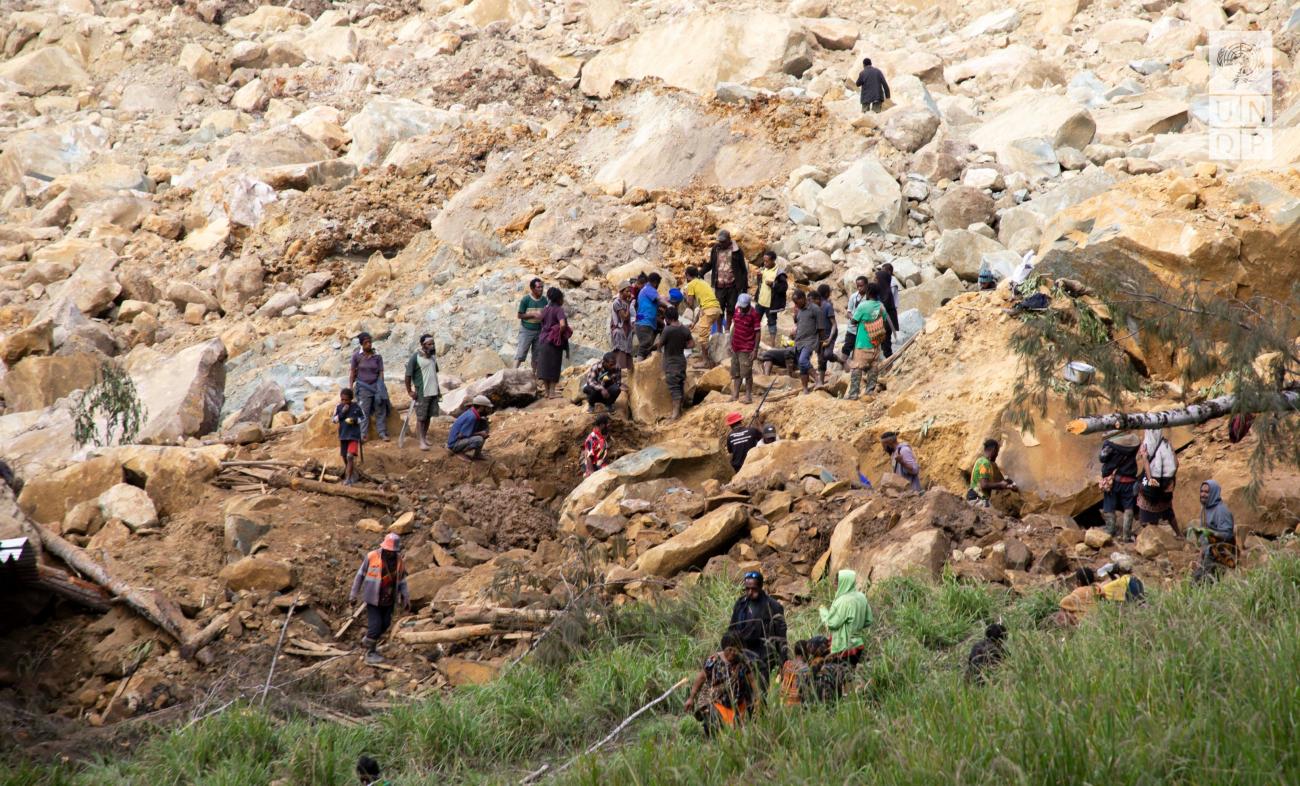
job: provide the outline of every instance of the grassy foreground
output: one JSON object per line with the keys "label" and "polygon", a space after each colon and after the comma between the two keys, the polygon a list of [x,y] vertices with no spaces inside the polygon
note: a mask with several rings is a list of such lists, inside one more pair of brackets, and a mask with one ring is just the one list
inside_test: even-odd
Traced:
{"label": "grassy foreground", "polygon": [[[708,742],[682,713],[685,690],[638,721],[612,749],[581,761],[554,781],[579,784],[816,783],[948,784],[1300,784],[1297,748],[1300,695],[1300,559],[1279,556],[1265,567],[1227,579],[1217,586],[1158,592],[1144,608],[1104,609],[1073,632],[1046,630],[1040,622],[1055,609],[1055,595],[1014,596],[998,588],[906,579],[881,583],[870,592],[876,617],[871,654],[859,692],[833,706],[771,711],[736,733]],[[359,728],[275,717],[253,709],[233,709],[181,732],[161,733],[130,758],[75,768],[20,764],[5,767],[0,784],[192,784],[242,786],[272,782],[321,786],[355,783],[351,767],[360,753],[376,755],[396,784],[512,783],[543,762],[562,763],[693,669],[713,647],[727,616],[735,588],[706,582],[678,601],[613,614],[599,629],[566,633],[555,647],[493,684],[392,711]],[[1010,630],[1008,660],[987,687],[967,686],[960,671],[968,645],[991,618],[1001,618]],[[816,610],[807,607],[792,614],[792,634],[813,634]]]}

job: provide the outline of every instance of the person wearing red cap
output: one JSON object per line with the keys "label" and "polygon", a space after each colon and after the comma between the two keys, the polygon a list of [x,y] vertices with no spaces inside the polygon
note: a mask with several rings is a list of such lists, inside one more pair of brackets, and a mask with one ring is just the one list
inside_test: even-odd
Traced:
{"label": "person wearing red cap", "polygon": [[738,472],[743,465],[749,451],[761,442],[762,436],[761,432],[755,428],[743,425],[743,416],[739,413],[733,412],[726,415],[726,422],[730,429],[727,435],[727,448],[731,457],[730,461],[733,471]]}
{"label": "person wearing red cap", "polygon": [[380,548],[367,554],[355,576],[349,599],[354,602],[359,598],[365,601],[367,614],[367,634],[361,641],[367,650],[365,657],[367,663],[379,663],[384,660],[377,650],[378,643],[391,624],[394,608],[398,604],[409,610],[410,604],[404,561],[400,553],[400,536],[395,533],[387,533]]}

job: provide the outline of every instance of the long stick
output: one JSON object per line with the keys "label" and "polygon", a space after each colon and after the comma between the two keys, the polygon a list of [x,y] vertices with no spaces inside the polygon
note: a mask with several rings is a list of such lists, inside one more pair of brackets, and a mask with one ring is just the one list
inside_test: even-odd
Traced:
{"label": "long stick", "polygon": [[763,396],[750,422],[749,427],[753,428],[758,423],[761,410],[775,384],[776,380],[773,379],[765,391]]}
{"label": "long stick", "polygon": [[531,784],[546,774],[557,775],[567,770],[583,756],[593,753],[613,739],[637,718],[655,706],[666,700],[677,690],[688,682],[689,678],[683,678],[658,697],[644,705],[626,718],[603,738],[590,746],[581,754],[575,756],[562,766],[550,773],[550,765],[545,765],[531,773],[522,780],[520,784]]}
{"label": "long stick", "polygon": [[[1071,434],[1082,435],[1111,430],[1129,430],[1163,428],[1200,423],[1231,414],[1237,402],[1237,395],[1228,395],[1183,408],[1147,413],[1116,413],[1084,417],[1069,422],[1066,427]],[[1256,412],[1270,411],[1283,412],[1300,412],[1300,391],[1282,390],[1251,409]]]}
{"label": "long stick", "polygon": [[268,694],[278,658],[283,644],[287,629],[297,605],[296,599],[291,604],[280,632],[270,665],[260,700],[260,704],[264,705]]}

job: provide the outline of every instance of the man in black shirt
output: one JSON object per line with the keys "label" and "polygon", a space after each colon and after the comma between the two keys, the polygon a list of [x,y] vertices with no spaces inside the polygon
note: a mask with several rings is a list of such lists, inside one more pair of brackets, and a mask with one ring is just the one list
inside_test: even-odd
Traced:
{"label": "man in black shirt", "polygon": [[787,658],[787,629],[782,605],[763,590],[764,579],[761,573],[752,571],[745,574],[743,581],[744,593],[734,604],[729,630],[738,634],[746,650],[755,656],[754,665],[759,687],[760,700],[766,689],[771,670],[780,666]]}
{"label": "man in black shirt", "polygon": [[726,422],[730,429],[726,437],[727,449],[731,456],[730,460],[733,471],[738,472],[743,465],[749,451],[761,442],[762,434],[757,429],[743,425],[743,418],[740,413],[733,412],[726,416]]}
{"label": "man in black shirt", "polygon": [[694,347],[694,342],[690,330],[679,323],[678,315],[675,309],[669,308],[664,316],[666,326],[657,341],[657,346],[662,349],[662,366],[673,403],[672,419],[676,420],[681,416],[686,376],[686,359],[684,353],[686,349]]}
{"label": "man in black shirt", "polygon": [[[1103,442],[1099,457],[1101,468],[1100,486],[1103,493],[1103,517],[1106,532],[1122,541],[1129,541],[1132,537],[1133,522],[1137,505],[1137,481],[1139,474],[1137,466],[1138,441],[1135,433],[1123,433],[1109,437]],[[1117,520],[1122,516],[1122,527],[1117,527]]]}
{"label": "man in black shirt", "polygon": [[882,72],[872,65],[872,61],[868,58],[863,59],[863,68],[856,80],[856,84],[860,89],[860,102],[864,111],[881,112],[883,101],[891,97],[889,86]]}

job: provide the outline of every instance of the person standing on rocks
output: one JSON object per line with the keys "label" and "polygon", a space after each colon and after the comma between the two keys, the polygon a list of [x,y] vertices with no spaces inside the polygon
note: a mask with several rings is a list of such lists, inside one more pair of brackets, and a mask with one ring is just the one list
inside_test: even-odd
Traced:
{"label": "person standing on rocks", "polygon": [[855,84],[860,88],[860,102],[864,112],[868,111],[878,113],[882,110],[883,102],[891,97],[889,86],[882,71],[873,66],[870,58],[863,58],[863,68],[857,78]]}
{"label": "person standing on rocks", "polygon": [[367,631],[362,643],[366,650],[365,661],[371,664],[380,663],[384,660],[377,649],[380,640],[391,625],[395,606],[399,605],[406,609],[410,609],[410,602],[405,564],[400,552],[400,536],[395,533],[388,533],[382,542],[381,548],[368,553],[355,575],[350,594],[350,602],[356,602],[359,598],[366,604],[367,618]]}
{"label": "person standing on rocks", "polygon": [[635,280],[629,280],[623,287],[613,301],[610,314],[610,331],[611,349],[614,355],[616,368],[629,371],[632,367],[632,357],[633,321],[635,310],[636,285]]}
{"label": "person standing on rocks", "polygon": [[481,395],[474,397],[469,408],[456,418],[451,427],[447,441],[448,450],[464,459],[477,461],[484,458],[482,451],[489,432],[489,424],[487,418],[493,407],[492,401],[485,396]]}
{"label": "person standing on rocks", "polygon": [[743,253],[726,229],[719,231],[705,263],[699,269],[701,274],[711,274],[710,284],[720,304],[725,328],[729,330],[737,298],[741,292],[748,292],[748,267]]}
{"label": "person standing on rocks", "polygon": [[759,335],[761,328],[761,318],[757,310],[753,309],[749,293],[743,293],[738,297],[736,310],[734,313],[730,340],[731,358],[731,375],[732,402],[737,401],[743,386],[744,392],[743,403],[747,404],[752,403],[753,385],[753,368],[759,345]]}
{"label": "person standing on rocks", "polygon": [[687,369],[686,364],[685,350],[695,346],[690,330],[679,323],[678,315],[674,309],[668,309],[665,315],[666,325],[655,346],[662,347],[662,367],[673,404],[672,420],[681,418]]}
{"label": "person standing on rocks", "polygon": [[564,305],[565,298],[561,290],[552,286],[547,293],[548,305],[542,310],[540,338],[537,353],[536,374],[543,383],[545,397],[549,399],[557,397],[555,389],[560,377],[564,356],[569,354],[569,339],[572,335]]}
{"label": "person standing on rocks", "polygon": [[660,275],[656,272],[650,274],[637,295],[636,304],[635,334],[637,345],[637,359],[643,360],[649,356],[654,349],[658,330],[662,302],[658,291],[661,281]]}
{"label": "person standing on rocks", "polygon": [[874,363],[878,356],[878,346],[885,334],[885,313],[883,305],[879,300],[878,289],[876,283],[867,283],[863,298],[855,308],[851,318],[856,334],[853,355],[849,362],[850,374],[850,384],[846,398],[857,400],[861,392],[869,392],[860,390],[863,373]]}
{"label": "person standing on rocks", "polygon": [[815,289],[815,297],[816,305],[821,308],[825,316],[825,322],[829,329],[828,335],[824,342],[818,355],[818,370],[821,385],[826,385],[826,373],[832,361],[844,363],[836,353],[835,341],[838,337],[838,325],[835,315],[830,285],[823,283]]}
{"label": "person standing on rocks", "polygon": [[366,429],[366,421],[364,411],[354,401],[353,391],[349,388],[342,388],[340,392],[339,402],[332,417],[332,422],[338,424],[338,436],[340,444],[340,451],[344,464],[343,486],[354,486],[356,475],[356,462],[361,450],[361,441]]}
{"label": "person standing on rocks", "polygon": [[[1137,437],[1129,432],[1122,432],[1103,441],[1099,457],[1101,468],[1100,488],[1103,494],[1102,516],[1107,533],[1123,542],[1133,538],[1133,526],[1137,505],[1137,480],[1139,475],[1137,457],[1139,447]],[[1122,516],[1122,526],[1117,526],[1117,518]]]}
{"label": "person standing on rocks", "polygon": [[356,337],[360,347],[352,355],[350,365],[349,386],[354,389],[359,405],[368,421],[374,421],[378,436],[385,441],[389,439],[387,431],[387,417],[391,404],[384,380],[384,368],[383,357],[374,350],[372,336],[367,332],[362,332]]}
{"label": "person standing on rocks", "polygon": [[876,270],[875,278],[880,301],[886,311],[886,332],[881,347],[883,357],[887,358],[893,355],[892,339],[898,328],[898,317],[893,284],[893,268],[892,263],[886,263]]}
{"label": "person standing on rocks", "polygon": [[785,308],[788,288],[788,278],[786,273],[777,267],[778,257],[774,251],[767,249],[761,255],[762,267],[758,275],[758,286],[755,299],[759,315],[766,320],[771,341],[775,344],[777,336],[777,323],[779,312]]}
{"label": "person standing on rocks", "polygon": [[709,342],[715,325],[720,323],[722,315],[720,303],[713,289],[700,278],[700,270],[694,266],[688,266],[685,270],[686,284],[684,294],[687,306],[695,312],[694,332],[696,344],[700,349],[699,354],[701,361],[700,368],[712,368],[714,364],[709,352]]}
{"label": "person standing on rocks", "polygon": [[431,334],[422,334],[419,340],[419,347],[407,362],[404,379],[404,385],[411,400],[418,427],[419,449],[427,452],[430,448],[427,439],[428,430],[431,419],[439,414],[440,389],[438,379],[438,368],[435,340]]}
{"label": "person standing on rocks", "polygon": [[992,490],[1017,490],[1016,484],[1012,481],[1004,479],[996,461],[1001,448],[998,441],[990,438],[985,440],[982,454],[975,462],[970,473],[970,484],[965,498],[980,507],[990,507]]}
{"label": "person standing on rocks", "polygon": [[892,458],[891,471],[908,481],[910,488],[920,494],[923,490],[920,477],[919,464],[912,448],[908,443],[900,441],[896,432],[890,431],[881,435],[880,439],[882,447]]}
{"label": "person standing on rocks", "polygon": [[743,466],[749,452],[760,443],[762,436],[761,432],[752,427],[744,425],[742,415],[736,411],[726,415],[726,423],[729,429],[726,439],[726,447],[730,456],[730,463],[734,472],[739,472]]}
{"label": "person standing on rocks", "polygon": [[841,352],[843,356],[851,361],[855,347],[858,332],[857,325],[853,320],[853,315],[857,308],[867,297],[868,280],[866,276],[858,276],[855,280],[855,289],[849,296],[846,311],[849,321],[849,326],[846,331]]}
{"label": "person standing on rocks", "polygon": [[513,367],[518,368],[525,358],[531,354],[532,363],[535,370],[537,364],[542,311],[548,306],[548,299],[543,293],[543,281],[539,278],[533,278],[528,285],[528,290],[520,301],[517,314],[520,325]]}
{"label": "person standing on rocks", "polygon": [[801,290],[797,290],[794,295],[795,315],[795,328],[793,337],[798,355],[797,362],[804,394],[809,393],[809,383],[813,368],[812,359],[819,354],[829,334],[829,329],[824,312],[818,304],[810,303],[807,294]]}
{"label": "person standing on rocks", "polygon": [[602,358],[592,361],[583,381],[582,390],[588,401],[588,412],[594,412],[597,404],[603,405],[606,411],[611,411],[622,390],[621,373],[617,366],[616,353],[611,351],[605,354]]}
{"label": "person standing on rocks", "polygon": [[763,575],[757,571],[749,571],[743,577],[743,594],[734,604],[728,631],[737,634],[744,648],[755,655],[755,668],[760,697],[765,693],[771,671],[783,663],[787,655],[787,629],[783,605],[765,592]]}
{"label": "person standing on rocks", "polygon": [[1140,476],[1137,501],[1139,522],[1143,525],[1168,521],[1173,529],[1178,532],[1177,520],[1172,505],[1178,467],[1177,456],[1162,429],[1146,429],[1137,457],[1137,465]]}
{"label": "person standing on rocks", "polygon": [[609,414],[601,413],[595,418],[593,429],[584,441],[581,460],[584,478],[590,475],[594,472],[608,465],[608,439],[607,434],[610,422]]}

